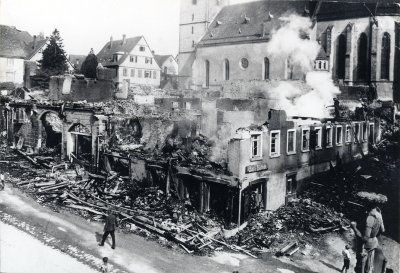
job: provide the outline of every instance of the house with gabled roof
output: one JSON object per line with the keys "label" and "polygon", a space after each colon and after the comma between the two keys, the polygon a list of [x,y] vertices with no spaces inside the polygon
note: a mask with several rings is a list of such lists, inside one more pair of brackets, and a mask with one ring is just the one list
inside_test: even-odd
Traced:
{"label": "house with gabled roof", "polygon": [[159,55],[155,54],[154,56],[157,63],[160,66],[162,75],[177,75],[178,73],[178,64],[175,58],[171,55]]}
{"label": "house with gabled roof", "polygon": [[[36,72],[38,65],[38,61],[42,59],[42,52],[48,46],[49,38],[41,34],[32,36],[26,31],[20,30],[13,26],[0,25],[0,82],[11,82],[18,86],[26,85],[28,88],[30,84],[29,77],[36,74]],[[70,62],[67,62],[69,73],[73,70]]]}
{"label": "house with gabled roof", "polygon": [[119,89],[125,88],[135,84],[156,86],[160,86],[160,74],[161,70],[154,58],[152,51],[144,37],[142,36],[127,38],[124,34],[122,40],[115,40],[111,37],[109,43],[108,41],[97,55],[98,60],[102,65],[103,67],[113,69],[116,71],[116,76],[114,79]]}
{"label": "house with gabled roof", "polygon": [[37,61],[41,59],[41,53],[48,39],[43,37],[43,35],[35,36],[32,37],[28,32],[20,30],[13,26],[0,25],[0,82],[11,82],[17,85],[23,85],[25,73],[25,61]]}

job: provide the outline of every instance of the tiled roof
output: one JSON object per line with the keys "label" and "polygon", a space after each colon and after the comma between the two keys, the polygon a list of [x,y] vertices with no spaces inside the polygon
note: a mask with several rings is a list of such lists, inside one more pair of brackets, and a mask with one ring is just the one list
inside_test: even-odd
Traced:
{"label": "tiled roof", "polygon": [[46,38],[44,39],[36,40],[35,42],[35,46],[33,40],[29,43],[27,45],[25,49],[27,56],[26,54],[26,59],[28,60],[32,58],[37,52],[37,51],[45,45],[49,39],[50,38]]}
{"label": "tiled roof", "polygon": [[[122,40],[118,40],[112,41],[112,45],[110,49],[110,41],[106,43],[104,47],[102,49],[97,55],[98,61],[104,66],[120,65],[124,62],[128,55],[142,38],[144,36],[136,36],[138,37],[126,38],[125,43],[122,43]],[[117,62],[113,61],[113,55],[118,52],[122,52],[123,54],[121,58],[119,58]]]}
{"label": "tiled roof", "polygon": [[80,69],[82,64],[86,58],[88,56],[86,55],[78,55],[70,54],[68,58],[69,62],[75,67],[75,65],[77,69]]}
{"label": "tiled roof", "polygon": [[369,17],[372,15],[378,16],[387,15],[391,15],[400,16],[400,7],[399,3],[393,3],[396,1],[383,1],[372,3],[367,3],[357,2],[351,1],[353,2],[322,2],[322,3],[316,15],[317,21],[324,21],[342,19],[362,17]]}
{"label": "tiled roof", "polygon": [[0,56],[4,57],[25,58],[27,55],[26,48],[29,43],[33,41],[32,37],[29,33],[25,31],[21,31],[12,26],[0,25]]}
{"label": "tiled roof", "polygon": [[173,57],[172,55],[154,55],[154,57],[158,65],[161,67],[164,62],[170,57],[174,58]]}
{"label": "tiled roof", "polygon": [[[207,32],[197,46],[203,46],[219,44],[231,43],[252,42],[269,40],[272,30],[278,28],[282,22],[279,18],[294,13],[301,15],[310,16],[309,11],[309,1],[287,1],[260,1],[234,5],[224,7],[219,13],[211,24]],[[262,25],[264,22],[264,35],[262,35]]]}

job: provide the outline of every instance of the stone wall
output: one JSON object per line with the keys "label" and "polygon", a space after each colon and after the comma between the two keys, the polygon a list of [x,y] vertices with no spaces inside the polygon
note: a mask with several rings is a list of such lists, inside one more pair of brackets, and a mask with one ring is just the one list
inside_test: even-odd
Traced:
{"label": "stone wall", "polygon": [[112,99],[114,94],[114,85],[113,81],[107,80],[97,80],[81,79],[77,79],[72,76],[56,76],[50,78],[49,93],[49,99],[53,100],[74,101],[81,101],[85,100],[89,102],[97,102]]}

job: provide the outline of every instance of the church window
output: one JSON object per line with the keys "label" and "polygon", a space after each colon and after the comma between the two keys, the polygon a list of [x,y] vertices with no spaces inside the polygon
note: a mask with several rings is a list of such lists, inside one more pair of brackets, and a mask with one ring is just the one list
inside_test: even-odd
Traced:
{"label": "church window", "polygon": [[240,62],[240,65],[242,69],[247,69],[249,65],[249,62],[247,58],[242,58]]}
{"label": "church window", "polygon": [[208,87],[209,87],[210,79],[210,63],[207,59],[205,62],[205,86]]}
{"label": "church window", "polygon": [[367,60],[368,56],[367,47],[367,35],[364,33],[362,33],[359,38],[358,45],[358,68],[357,72],[358,80],[366,80],[367,76]]}
{"label": "church window", "polygon": [[341,34],[338,39],[338,43],[337,62],[337,69],[336,67],[337,77],[339,79],[344,79],[345,77],[346,56],[346,36],[345,34]]}
{"label": "church window", "polygon": [[390,59],[390,42],[391,44],[390,37],[390,36],[386,31],[383,35],[382,39],[381,56],[381,79],[385,79],[387,80],[389,79]]}
{"label": "church window", "polygon": [[269,58],[265,57],[264,60],[264,80],[265,80],[269,79],[269,75],[270,65]]}
{"label": "church window", "polygon": [[224,64],[224,80],[229,80],[230,75],[230,71],[229,62],[227,59],[225,59]]}

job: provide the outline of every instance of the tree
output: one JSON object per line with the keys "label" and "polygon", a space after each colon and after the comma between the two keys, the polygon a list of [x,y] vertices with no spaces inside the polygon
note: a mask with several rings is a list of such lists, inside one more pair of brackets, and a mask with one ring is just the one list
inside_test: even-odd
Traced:
{"label": "tree", "polygon": [[97,75],[96,70],[98,65],[98,61],[96,56],[93,51],[93,49],[92,48],[90,52],[88,55],[85,59],[81,67],[81,73],[87,78],[97,78]]}
{"label": "tree", "polygon": [[39,62],[41,71],[50,76],[55,75],[60,75],[65,73],[68,69],[67,60],[63,46],[61,37],[59,32],[56,28],[50,37],[48,46],[44,49],[42,54],[42,58]]}

